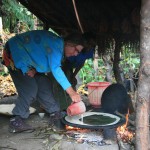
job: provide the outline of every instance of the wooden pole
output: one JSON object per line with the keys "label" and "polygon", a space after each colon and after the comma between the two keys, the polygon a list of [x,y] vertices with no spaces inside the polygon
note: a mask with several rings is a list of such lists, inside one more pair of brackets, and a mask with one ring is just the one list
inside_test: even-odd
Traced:
{"label": "wooden pole", "polygon": [[149,112],[150,88],[150,8],[150,0],[142,0],[141,11],[141,17],[140,36],[140,48],[141,60],[141,64],[140,68],[138,85],[137,96],[136,115],[136,150],[148,150],[149,148],[149,125],[148,127],[149,121]]}
{"label": "wooden pole", "polygon": [[2,28],[3,30],[2,21],[2,17],[0,17],[0,36],[2,33]]}

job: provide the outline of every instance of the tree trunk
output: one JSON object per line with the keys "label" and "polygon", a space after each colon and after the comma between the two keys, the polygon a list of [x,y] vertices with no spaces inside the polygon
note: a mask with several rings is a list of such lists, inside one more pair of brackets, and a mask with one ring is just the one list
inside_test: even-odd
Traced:
{"label": "tree trunk", "polygon": [[138,88],[137,102],[136,115],[136,150],[148,150],[149,148],[149,112],[150,88],[150,8],[150,1],[148,0],[142,0],[141,17],[141,30],[140,45],[141,63],[139,75]]}
{"label": "tree trunk", "polygon": [[98,75],[98,59],[95,58],[93,61],[93,65],[95,73],[94,72],[94,77],[97,77]]}
{"label": "tree trunk", "polygon": [[3,31],[2,18],[1,16],[0,18],[0,34],[1,36],[3,32],[1,31]]}
{"label": "tree trunk", "polygon": [[120,61],[120,54],[121,48],[121,44],[117,39],[116,37],[115,49],[114,53],[114,57],[113,68],[115,78],[117,82],[118,83],[119,83],[123,84],[123,80],[121,74],[122,73],[121,69],[119,65]]}
{"label": "tree trunk", "polygon": [[109,55],[105,54],[104,56],[103,54],[102,60],[103,58],[104,65],[106,68],[106,81],[110,82],[111,84],[113,82],[112,71],[112,64],[111,57]]}

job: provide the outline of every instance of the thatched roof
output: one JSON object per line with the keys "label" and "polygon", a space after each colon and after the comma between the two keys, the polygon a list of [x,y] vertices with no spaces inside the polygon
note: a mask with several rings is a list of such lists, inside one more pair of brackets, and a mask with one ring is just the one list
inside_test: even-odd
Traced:
{"label": "thatched roof", "polygon": [[[119,43],[129,44],[134,47],[138,45],[139,40],[139,36],[140,30],[139,32],[140,20],[140,14],[141,0],[18,0],[41,20],[42,20],[46,27],[49,27],[61,35],[65,35],[69,32],[76,31],[74,30],[81,32],[81,30],[85,31],[90,31],[94,32],[97,36],[97,41],[99,46],[101,50],[105,48],[105,50],[111,41],[112,43],[114,39],[120,41]],[[78,16],[75,12],[75,8],[76,8]],[[73,2],[75,2],[75,6]]]}

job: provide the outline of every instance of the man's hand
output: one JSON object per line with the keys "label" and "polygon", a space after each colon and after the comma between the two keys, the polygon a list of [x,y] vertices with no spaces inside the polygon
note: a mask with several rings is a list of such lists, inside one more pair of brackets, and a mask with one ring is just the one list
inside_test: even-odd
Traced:
{"label": "man's hand", "polygon": [[69,87],[66,91],[69,95],[71,98],[73,102],[77,102],[81,101],[81,98],[79,94],[75,91],[74,91],[72,87]]}
{"label": "man's hand", "polygon": [[81,101],[81,98],[79,94],[77,93],[75,94],[70,96],[73,102],[77,102]]}
{"label": "man's hand", "polygon": [[28,76],[33,77],[34,77],[37,72],[36,69],[32,68],[33,69],[30,69],[27,73]]}

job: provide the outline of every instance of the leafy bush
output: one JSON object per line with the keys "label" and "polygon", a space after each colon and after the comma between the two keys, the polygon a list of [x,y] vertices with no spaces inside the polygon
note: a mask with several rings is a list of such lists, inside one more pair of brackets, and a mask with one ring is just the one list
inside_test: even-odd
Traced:
{"label": "leafy bush", "polygon": [[[100,57],[98,60],[98,66],[97,70],[94,70],[94,64],[92,59],[86,60],[86,61],[83,67],[79,72],[79,77],[83,80],[81,81],[85,84],[90,82],[105,81],[106,77],[106,71],[107,71],[102,59]],[[133,75],[137,74],[139,70],[140,62],[139,54],[130,52],[128,55],[124,55],[124,53],[121,57],[120,65],[123,70],[123,71],[125,78],[132,78],[133,76]],[[114,79],[113,79],[114,81],[116,80]]]}
{"label": "leafy bush", "polygon": [[79,76],[85,84],[91,82],[102,81],[106,80],[105,79],[106,70],[102,60],[103,59],[99,59],[98,62],[98,66],[97,70],[94,70],[94,64],[92,59],[88,59],[90,60],[86,60],[86,61],[83,68],[79,71]]}

